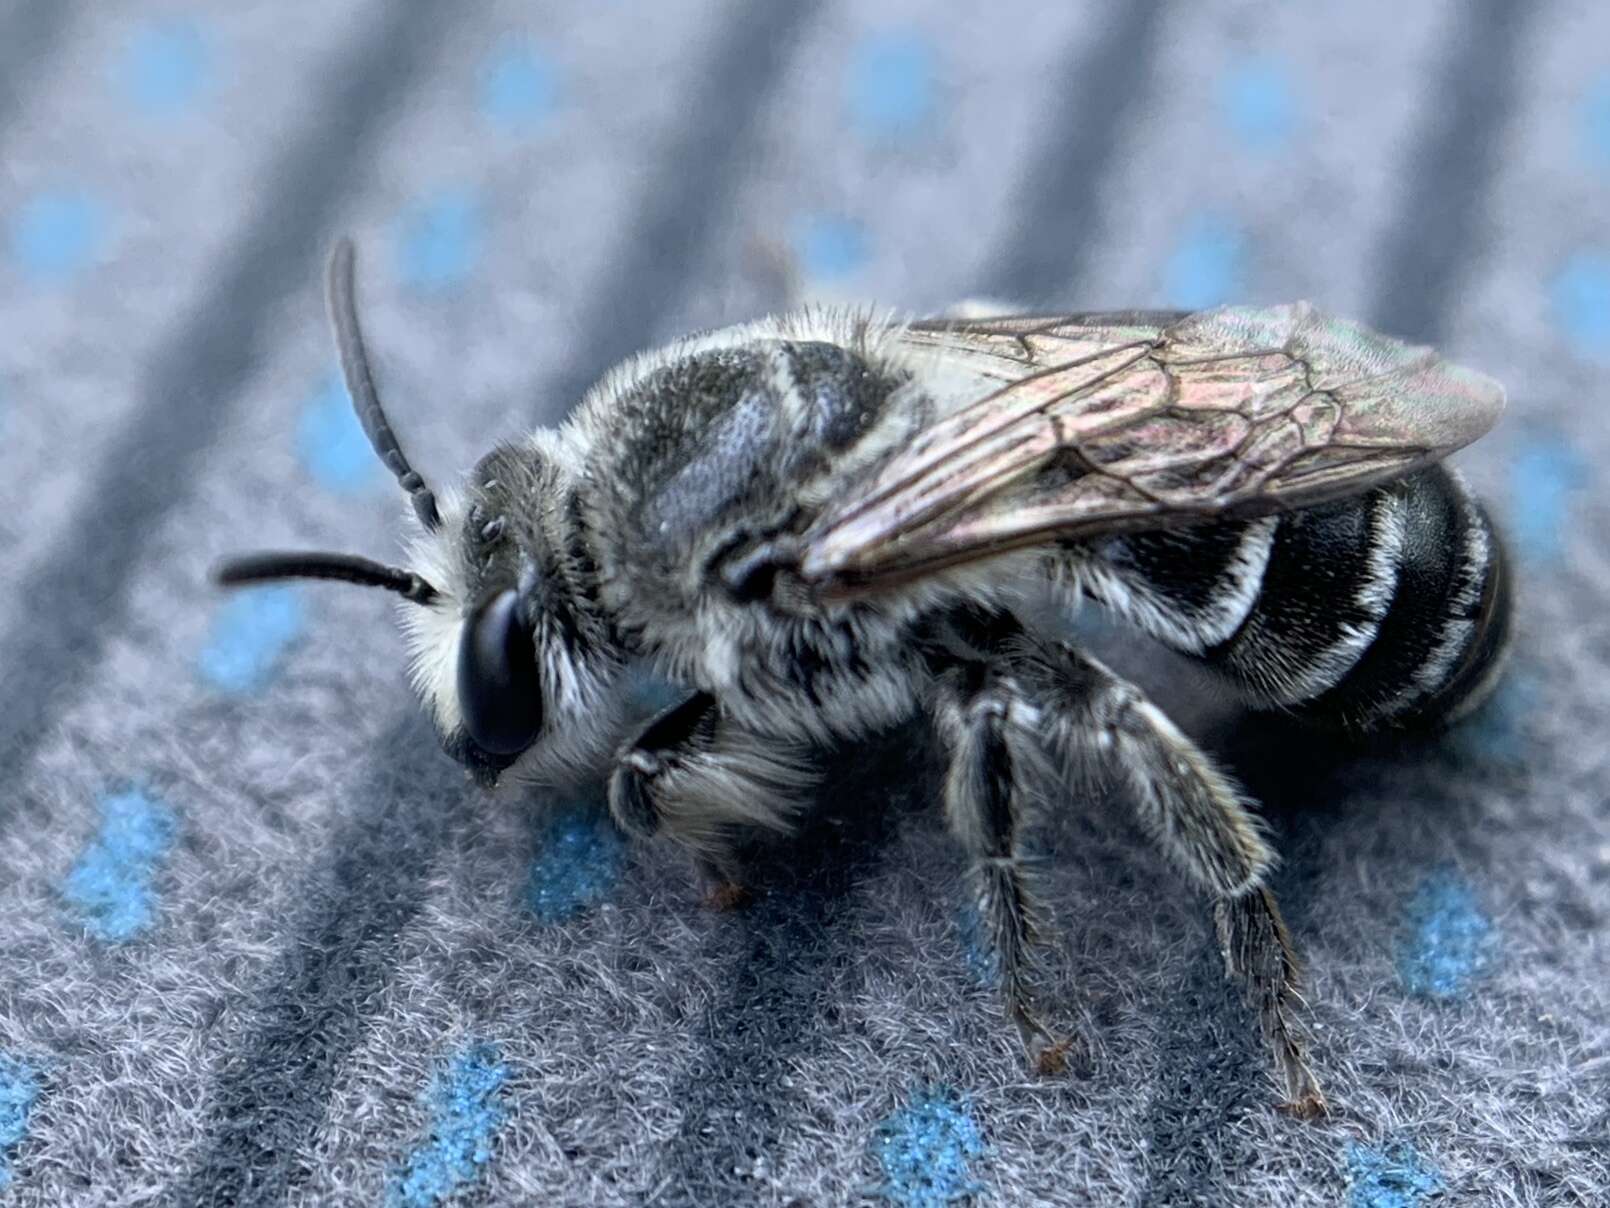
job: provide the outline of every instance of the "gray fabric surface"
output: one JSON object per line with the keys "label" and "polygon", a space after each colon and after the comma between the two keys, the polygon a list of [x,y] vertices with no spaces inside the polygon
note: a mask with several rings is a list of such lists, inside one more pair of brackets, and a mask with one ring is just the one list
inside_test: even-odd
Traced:
{"label": "gray fabric surface", "polygon": [[[119,4],[17,1],[0,10],[0,546],[10,590],[0,595],[0,767],[0,1204],[853,1203],[1553,1205],[1610,1203],[1610,831],[1605,792],[1606,393],[1610,317],[1610,15],[1587,0],[1313,6],[1120,0],[1087,5],[713,5]],[[1448,349],[1511,387],[1500,430],[1458,459],[1508,532],[1522,568],[1514,667],[1494,704],[1445,738],[1395,750],[1344,751],[1226,713],[1204,680],[1135,639],[1092,625],[1092,642],[1137,677],[1265,801],[1284,859],[1275,881],[1308,966],[1316,1067],[1336,1110],[1314,1125],[1280,1116],[1251,1019],[1222,980],[1206,914],[1103,796],[1072,798],[1056,837],[1052,1015],[1095,1041],[1089,1079],[1029,1080],[967,932],[956,856],[940,831],[920,734],[899,734],[835,761],[817,819],[798,842],[760,858],[752,908],[713,915],[674,853],[627,849],[589,803],[478,794],[440,754],[412,702],[387,604],[370,593],[311,585],[223,599],[205,583],[212,562],[240,548],[308,545],[391,556],[400,504],[343,410],[317,285],[323,254],[341,230],[359,239],[365,315],[393,414],[430,476],[459,473],[498,437],[556,417],[608,363],[642,345],[807,298],[867,299],[921,312],[979,293],[1076,308],[1306,299]]]}

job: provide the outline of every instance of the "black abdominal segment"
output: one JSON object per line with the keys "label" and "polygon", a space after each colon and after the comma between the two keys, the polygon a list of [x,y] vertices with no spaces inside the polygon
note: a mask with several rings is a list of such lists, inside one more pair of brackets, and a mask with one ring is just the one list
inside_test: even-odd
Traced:
{"label": "black abdominal segment", "polygon": [[1509,630],[1510,594],[1503,551],[1483,510],[1459,478],[1440,466],[1347,499],[1251,522],[1221,522],[1176,531],[1115,537],[1096,545],[1086,584],[1095,597],[1177,649],[1197,657],[1240,688],[1253,703],[1353,729],[1416,725],[1454,716],[1478,703],[1490,685]]}

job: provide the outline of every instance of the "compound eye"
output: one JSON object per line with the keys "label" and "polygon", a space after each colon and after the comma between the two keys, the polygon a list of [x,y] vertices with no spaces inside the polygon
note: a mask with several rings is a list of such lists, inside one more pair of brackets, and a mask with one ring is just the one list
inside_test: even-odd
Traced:
{"label": "compound eye", "polygon": [[533,635],[519,617],[518,593],[511,588],[488,595],[477,605],[467,621],[461,637],[457,678],[460,708],[469,737],[479,748],[494,754],[516,754],[530,745],[541,725],[543,712]]}

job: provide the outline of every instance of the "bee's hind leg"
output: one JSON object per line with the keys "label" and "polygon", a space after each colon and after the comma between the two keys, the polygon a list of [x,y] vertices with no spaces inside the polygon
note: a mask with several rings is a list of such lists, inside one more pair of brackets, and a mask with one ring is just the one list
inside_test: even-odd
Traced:
{"label": "bee's hind leg", "polygon": [[750,895],[741,881],[741,866],[734,843],[747,830],[787,831],[806,799],[815,774],[801,752],[784,744],[772,742],[730,721],[713,695],[698,691],[658,713],[620,747],[609,781],[608,797],[611,813],[620,828],[638,839],[661,835],[683,845],[694,854],[706,886],[705,902],[723,911],[744,905]]}
{"label": "bee's hind leg", "polygon": [[1031,860],[1025,848],[1030,789],[1026,765],[1033,761],[1039,739],[1033,730],[1034,708],[1015,681],[981,662],[955,666],[939,678],[934,720],[950,755],[942,793],[948,825],[972,861],[970,876],[981,930],[997,973],[1007,1014],[1019,1031],[1030,1066],[1038,1074],[1055,1074],[1072,1065],[1087,1070],[1091,1056],[1083,1039],[1054,1036],[1031,1008],[1029,985],[1034,969],[1033,946],[1043,928],[1031,883]]}
{"label": "bee's hind leg", "polygon": [[1037,689],[1054,747],[1071,757],[1093,756],[1123,776],[1140,823],[1184,875],[1213,897],[1215,922],[1227,974],[1242,981],[1248,1003],[1255,1009],[1285,1089],[1288,1109],[1299,1116],[1314,1117],[1326,1111],[1325,1099],[1307,1063],[1298,1019],[1298,963],[1272,892],[1262,882],[1274,857],[1242,792],[1147,696],[1089,657],[1064,645],[1035,645],[1020,656],[1018,674]]}

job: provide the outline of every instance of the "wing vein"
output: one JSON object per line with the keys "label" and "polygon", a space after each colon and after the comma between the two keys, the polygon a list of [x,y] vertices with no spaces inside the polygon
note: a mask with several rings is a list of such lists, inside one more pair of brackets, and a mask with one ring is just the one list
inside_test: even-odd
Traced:
{"label": "wing vein", "polygon": [[1039,543],[1139,528],[1162,528],[1225,516],[1251,516],[1329,501],[1413,471],[1476,439],[1496,420],[1504,401],[1498,384],[1436,355],[1299,304],[1265,308],[1231,307],[1191,314],[1129,312],[917,321],[895,340],[910,353],[914,380],[944,402],[938,418],[871,463],[860,483],[827,505],[801,538],[800,573],[820,592],[869,591]]}

